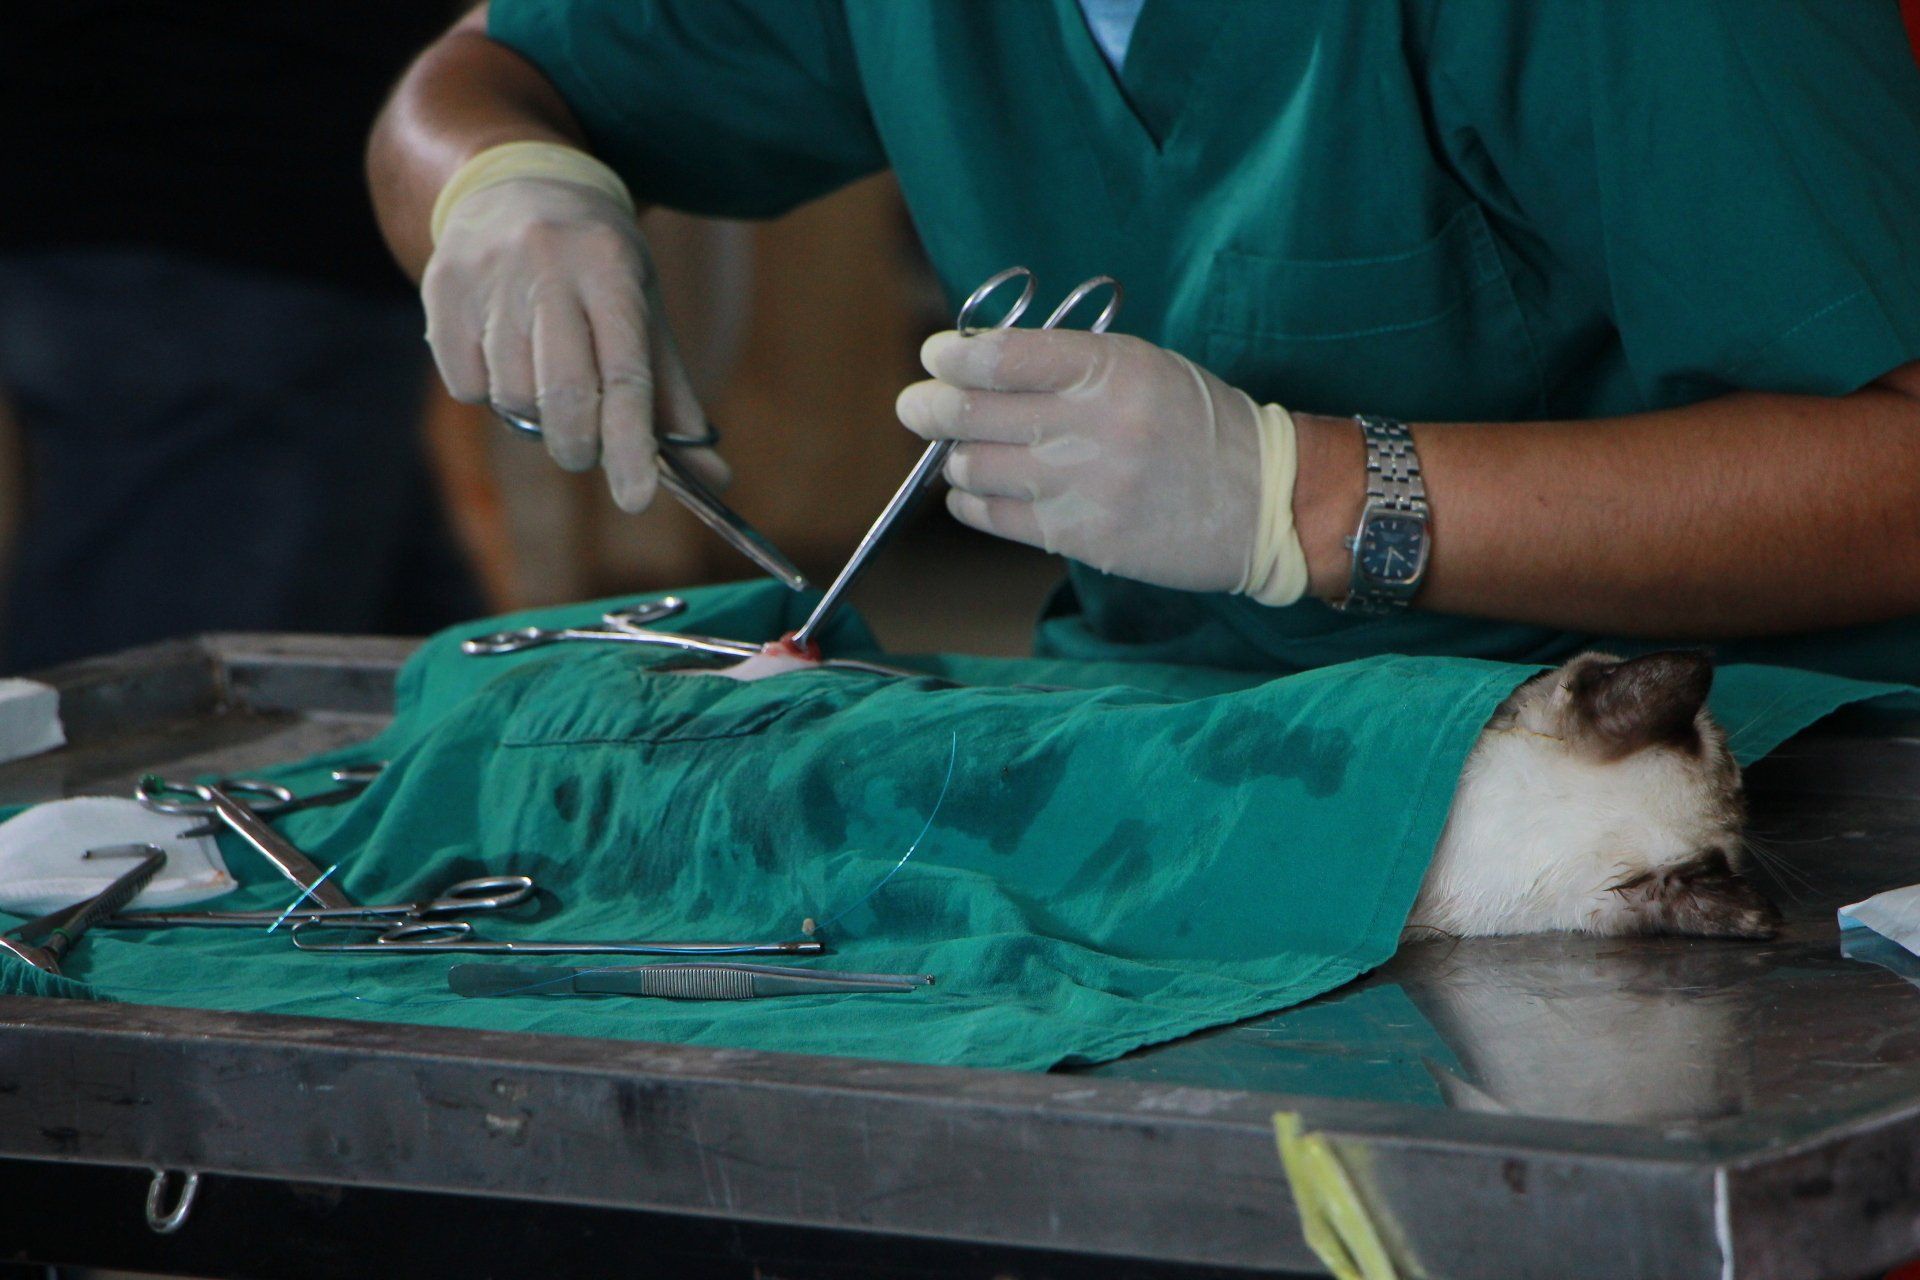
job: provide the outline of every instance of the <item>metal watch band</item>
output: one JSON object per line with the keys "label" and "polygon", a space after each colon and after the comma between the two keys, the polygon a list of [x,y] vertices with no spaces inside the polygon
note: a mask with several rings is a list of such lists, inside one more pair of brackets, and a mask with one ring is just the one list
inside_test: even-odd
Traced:
{"label": "metal watch band", "polygon": [[1429,514],[1419,460],[1409,428],[1401,421],[1360,415],[1355,419],[1361,428],[1366,445],[1367,495],[1370,504],[1424,516]]}
{"label": "metal watch band", "polygon": [[1369,576],[1362,568],[1362,542],[1372,521],[1384,517],[1412,517],[1420,522],[1424,542],[1430,514],[1419,457],[1409,428],[1405,423],[1387,418],[1359,415],[1354,419],[1361,429],[1366,450],[1366,502],[1358,531],[1345,541],[1353,554],[1348,596],[1335,607],[1356,612],[1383,613],[1407,607],[1418,592],[1425,573],[1425,557],[1423,553],[1419,572],[1409,581],[1382,583]]}

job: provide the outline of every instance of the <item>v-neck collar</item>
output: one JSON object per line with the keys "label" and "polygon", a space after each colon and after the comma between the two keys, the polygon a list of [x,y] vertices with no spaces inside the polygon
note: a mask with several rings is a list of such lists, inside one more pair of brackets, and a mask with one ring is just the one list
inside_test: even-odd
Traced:
{"label": "v-neck collar", "polygon": [[1146,0],[1137,18],[1124,60],[1117,71],[1107,62],[1077,0],[1054,0],[1063,55],[1075,77],[1088,86],[1103,122],[1112,124],[1123,114],[1154,153],[1165,151],[1192,101],[1192,88],[1221,32],[1231,6],[1221,0]]}
{"label": "v-neck collar", "polygon": [[[1061,72],[1058,90],[1081,120],[1090,141],[1089,152],[1110,198],[1116,229],[1132,219],[1144,191],[1155,185],[1170,157],[1180,152],[1193,118],[1212,95],[1192,92],[1205,74],[1229,22],[1230,0],[1148,0],[1139,18],[1120,76],[1107,64],[1076,0],[1051,0],[1051,21],[1041,21],[1053,43]],[[1028,11],[1038,17],[1045,11],[1037,0]]]}

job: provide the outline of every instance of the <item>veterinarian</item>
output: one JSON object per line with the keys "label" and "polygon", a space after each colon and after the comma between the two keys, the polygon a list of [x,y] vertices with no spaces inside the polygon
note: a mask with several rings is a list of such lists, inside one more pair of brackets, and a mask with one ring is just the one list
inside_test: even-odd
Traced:
{"label": "veterinarian", "polygon": [[1107,272],[1128,289],[1118,332],[935,336],[923,351],[931,378],[900,396],[901,421],[922,436],[956,438],[948,506],[961,521],[1075,561],[1039,635],[1043,652],[1294,670],[1387,651],[1551,662],[1596,642],[1707,641],[1725,658],[1920,681],[1920,76],[1894,0],[1328,0],[1287,4],[1218,0],[494,0],[428,50],[396,92],[371,145],[377,203],[391,244],[423,282],[434,356],[456,395],[541,414],[562,467],[602,466],[624,507],[650,501],[655,430],[698,430],[697,412],[651,297],[635,205],[750,217],[774,215],[875,170],[894,171],[928,252],[953,297],[1013,262],[1037,271],[1043,308],[1081,278]]}

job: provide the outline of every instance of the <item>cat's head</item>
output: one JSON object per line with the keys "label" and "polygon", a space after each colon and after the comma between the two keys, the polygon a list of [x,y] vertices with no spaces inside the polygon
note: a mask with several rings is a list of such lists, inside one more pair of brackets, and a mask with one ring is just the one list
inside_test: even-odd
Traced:
{"label": "cat's head", "polygon": [[1455,835],[1484,844],[1499,858],[1519,915],[1549,917],[1539,927],[1617,935],[1666,934],[1736,937],[1770,937],[1780,924],[1777,910],[1746,877],[1745,806],[1740,770],[1706,704],[1713,677],[1711,661],[1700,652],[1670,651],[1625,660],[1592,652],[1523,683],[1495,713],[1464,778],[1454,817],[1466,823]]}

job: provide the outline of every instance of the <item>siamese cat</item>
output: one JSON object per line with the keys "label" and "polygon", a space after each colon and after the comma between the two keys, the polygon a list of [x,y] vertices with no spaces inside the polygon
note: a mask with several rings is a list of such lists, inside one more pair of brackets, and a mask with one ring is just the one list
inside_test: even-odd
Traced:
{"label": "siamese cat", "polygon": [[[1777,911],[1743,875],[1745,806],[1741,775],[1722,730],[1705,707],[1713,666],[1703,653],[1671,650],[1626,660],[1593,651],[1523,682],[1497,709],[1466,761],[1445,829],[1408,922],[1408,930],[1475,936],[1567,931],[1606,935],[1673,934],[1752,938],[1770,937],[1780,923]],[[774,647],[766,653],[712,674],[750,681],[812,665],[818,660]]]}
{"label": "siamese cat", "polygon": [[1779,928],[1779,913],[1746,878],[1745,806],[1741,775],[1722,730],[1705,707],[1713,667],[1702,653],[1673,651],[1624,660],[1591,652],[1525,682],[1496,710],[1465,763],[1442,837],[1407,926],[1469,936],[1566,931],[1605,935],[1672,934],[1748,938],[1768,938]]}

